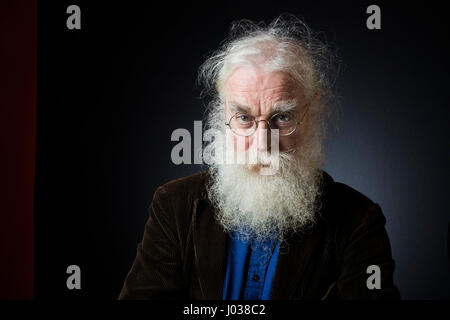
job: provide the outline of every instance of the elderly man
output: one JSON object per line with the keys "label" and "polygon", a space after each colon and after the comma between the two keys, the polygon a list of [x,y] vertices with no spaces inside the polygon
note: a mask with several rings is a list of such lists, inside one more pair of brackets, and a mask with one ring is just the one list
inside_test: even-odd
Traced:
{"label": "elderly man", "polygon": [[[151,204],[142,242],[138,246],[137,255],[118,299],[316,299],[399,299],[399,293],[393,282],[394,263],[380,206],[350,187],[336,182],[321,168],[323,161],[322,144],[331,93],[329,77],[330,57],[326,45],[315,38],[307,26],[293,16],[281,16],[265,27],[245,20],[235,23],[229,40],[204,63],[200,70],[200,77],[212,98],[206,126],[220,133],[205,146],[211,153],[208,171],[172,181],[158,188]],[[240,158],[244,161],[219,161]]]}

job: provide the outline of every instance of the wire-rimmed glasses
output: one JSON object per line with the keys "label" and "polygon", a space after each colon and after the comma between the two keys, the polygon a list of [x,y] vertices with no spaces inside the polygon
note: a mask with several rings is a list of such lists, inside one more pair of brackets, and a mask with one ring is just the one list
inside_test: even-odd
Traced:
{"label": "wire-rimmed glasses", "polygon": [[309,108],[309,104],[301,120],[300,121],[296,120],[295,116],[290,112],[279,112],[272,115],[268,120],[264,119],[256,120],[253,116],[240,112],[235,113],[225,125],[229,126],[233,133],[240,136],[251,136],[256,132],[259,122],[263,121],[267,123],[268,127],[272,130],[278,130],[278,134],[281,136],[288,136],[295,132],[298,126],[298,125],[302,124],[305,117]]}

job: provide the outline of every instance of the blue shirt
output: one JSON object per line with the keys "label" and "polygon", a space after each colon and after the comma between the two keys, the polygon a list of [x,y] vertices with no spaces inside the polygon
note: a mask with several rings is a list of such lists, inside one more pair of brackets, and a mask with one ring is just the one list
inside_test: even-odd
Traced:
{"label": "blue shirt", "polygon": [[279,249],[280,241],[275,244],[275,239],[270,238],[262,242],[254,242],[244,241],[236,236],[236,234],[231,233],[228,239],[228,253],[226,274],[224,279],[223,300],[269,300]]}

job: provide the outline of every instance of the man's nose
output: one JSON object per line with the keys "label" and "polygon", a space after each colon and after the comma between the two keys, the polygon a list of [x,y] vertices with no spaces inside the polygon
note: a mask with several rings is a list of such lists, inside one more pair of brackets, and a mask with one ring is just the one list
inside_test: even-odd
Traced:
{"label": "man's nose", "polygon": [[258,123],[257,129],[255,134],[257,139],[257,150],[260,151],[269,151],[271,143],[270,138],[270,129],[266,120],[259,120]]}

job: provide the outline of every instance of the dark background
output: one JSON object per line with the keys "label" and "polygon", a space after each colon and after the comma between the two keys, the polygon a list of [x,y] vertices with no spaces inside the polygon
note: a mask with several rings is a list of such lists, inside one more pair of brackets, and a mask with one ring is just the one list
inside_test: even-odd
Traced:
{"label": "dark background", "polygon": [[33,299],[34,255],[33,206],[35,159],[36,103],[36,49],[37,41],[36,23],[36,2],[32,0],[1,0],[0,5],[0,300],[9,299]]}
{"label": "dark background", "polygon": [[[395,281],[404,299],[450,299],[450,267],[447,248],[449,155],[447,139],[449,135],[448,82],[448,30],[444,8],[432,3],[399,2],[396,6],[382,2],[283,1],[186,3],[158,2],[153,5],[130,1],[121,3],[82,1],[59,1],[55,3],[40,1],[38,8],[37,148],[35,206],[35,298],[95,298],[116,299],[136,254],[136,248],[141,239],[149,205],[156,188],[169,180],[202,170],[198,165],[173,165],[170,158],[171,149],[177,143],[170,140],[172,131],[183,127],[193,133],[193,121],[203,119],[205,101],[199,98],[200,90],[195,84],[198,67],[226,36],[231,21],[242,18],[269,21],[281,13],[290,12],[299,16],[315,31],[322,31],[327,40],[335,45],[343,63],[336,87],[338,99],[332,104],[336,117],[328,137],[325,169],[338,181],[348,184],[382,205],[396,265]],[[66,267],[72,264],[81,266],[82,289],[70,291],[66,288]],[[366,29],[366,9],[371,3],[381,6],[382,30]],[[81,8],[81,30],[67,30],[66,25],[66,7],[77,3]]]}

